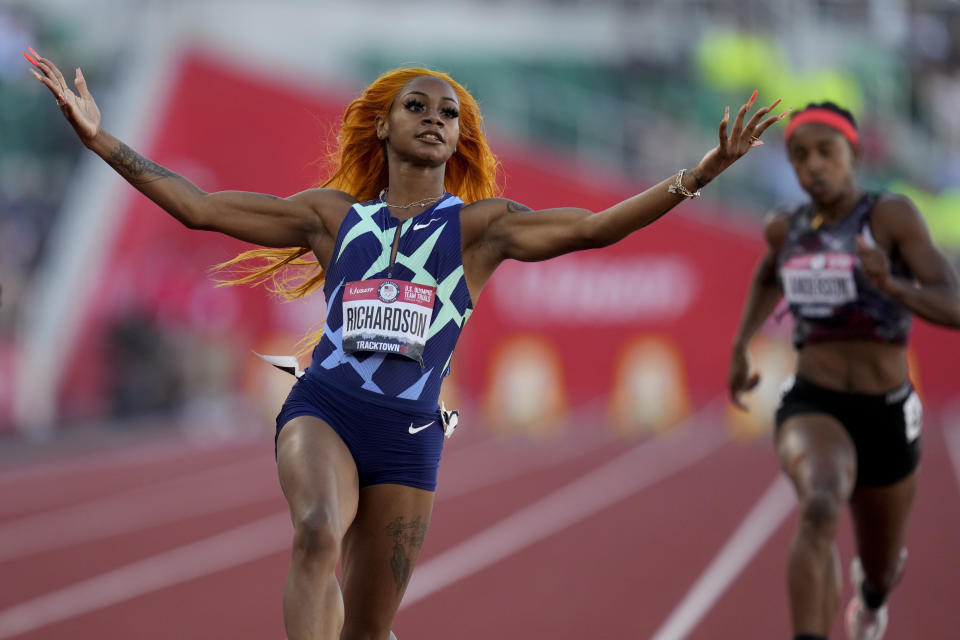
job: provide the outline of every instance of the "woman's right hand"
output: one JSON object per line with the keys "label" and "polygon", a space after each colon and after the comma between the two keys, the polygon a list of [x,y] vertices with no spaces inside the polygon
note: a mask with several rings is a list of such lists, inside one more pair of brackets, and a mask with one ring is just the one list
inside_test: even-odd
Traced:
{"label": "woman's right hand", "polygon": [[100,129],[100,112],[86,84],[80,68],[77,68],[74,83],[78,94],[69,89],[63,75],[53,62],[39,55],[30,47],[33,57],[23,54],[36,66],[30,72],[48,88],[55,98],[62,113],[85,145],[89,145]]}
{"label": "woman's right hand", "polygon": [[743,393],[753,390],[758,384],[760,380],[759,372],[750,372],[751,367],[746,347],[735,347],[732,354],[728,375],[728,385],[731,402],[739,409],[747,411],[748,407],[743,402],[740,397]]}

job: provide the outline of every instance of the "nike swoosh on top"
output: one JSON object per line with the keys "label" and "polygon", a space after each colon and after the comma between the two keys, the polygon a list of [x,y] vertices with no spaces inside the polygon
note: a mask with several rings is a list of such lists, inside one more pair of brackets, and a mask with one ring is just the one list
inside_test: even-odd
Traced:
{"label": "nike swoosh on top", "polygon": [[431,218],[428,222],[424,223],[418,223],[413,226],[413,230],[419,230],[428,227],[431,223],[435,221],[440,220],[439,218]]}
{"label": "nike swoosh on top", "polygon": [[433,425],[433,421],[427,424],[414,428],[412,421],[408,429],[409,434],[415,434]]}

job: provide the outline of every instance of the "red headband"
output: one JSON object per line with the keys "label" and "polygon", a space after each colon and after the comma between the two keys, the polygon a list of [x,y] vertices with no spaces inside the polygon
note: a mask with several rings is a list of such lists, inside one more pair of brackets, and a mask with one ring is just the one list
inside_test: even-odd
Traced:
{"label": "red headband", "polygon": [[846,137],[850,144],[856,146],[859,140],[857,130],[847,118],[832,110],[821,108],[811,108],[799,113],[790,120],[785,131],[785,138],[787,142],[796,128],[805,124],[814,123],[824,124],[836,130]]}

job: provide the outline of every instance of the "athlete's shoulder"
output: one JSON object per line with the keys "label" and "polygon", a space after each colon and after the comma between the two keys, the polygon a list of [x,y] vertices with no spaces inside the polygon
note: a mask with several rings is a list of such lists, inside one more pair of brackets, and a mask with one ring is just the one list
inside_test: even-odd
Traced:
{"label": "athlete's shoulder", "polygon": [[780,207],[772,210],[767,213],[764,220],[764,235],[767,241],[771,246],[778,247],[782,245],[785,240],[790,227],[791,222],[799,210],[795,208]]}
{"label": "athlete's shoulder", "polygon": [[899,194],[884,192],[878,196],[877,200],[870,214],[869,224],[874,234],[878,240],[885,238],[899,239],[917,233],[925,234],[926,224],[921,213],[909,197]]}
{"label": "athlete's shoulder", "polygon": [[919,216],[920,213],[911,199],[905,195],[889,192],[881,192],[876,194],[876,198],[871,215],[874,219],[879,216],[898,216],[905,215]]}
{"label": "athlete's shoulder", "polygon": [[465,215],[478,216],[496,216],[511,213],[523,213],[533,211],[530,207],[511,199],[500,197],[491,197],[482,199],[469,204],[464,205],[462,210]]}
{"label": "athlete's shoulder", "polygon": [[348,207],[358,202],[357,198],[351,194],[338,189],[319,187],[304,190],[290,197],[318,207],[345,205]]}
{"label": "athlete's shoulder", "polygon": [[465,246],[470,246],[476,241],[489,238],[491,233],[514,220],[514,216],[529,213],[530,208],[511,199],[498,197],[492,197],[476,201],[465,206],[461,210],[461,223],[465,240]]}
{"label": "athlete's shoulder", "polygon": [[310,208],[324,223],[327,228],[333,231],[339,224],[353,205],[357,203],[357,199],[353,195],[337,189],[323,188],[311,188],[290,196],[288,199]]}

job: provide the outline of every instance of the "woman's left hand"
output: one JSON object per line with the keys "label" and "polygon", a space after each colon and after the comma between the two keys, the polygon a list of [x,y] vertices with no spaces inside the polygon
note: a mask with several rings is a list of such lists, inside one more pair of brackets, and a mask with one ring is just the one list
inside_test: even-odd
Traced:
{"label": "woman's left hand", "polygon": [[863,272],[878,289],[885,290],[891,279],[890,261],[885,251],[878,247],[866,241],[863,237],[857,235],[857,251]]}
{"label": "woman's left hand", "polygon": [[694,170],[703,183],[710,181],[748,152],[750,148],[763,144],[759,137],[774,123],[786,116],[789,110],[779,115],[761,119],[770,112],[782,101],[778,99],[769,106],[761,108],[744,124],[745,118],[757,95],[756,90],[748,102],[740,107],[729,136],[727,130],[729,119],[729,106],[725,110],[724,116],[719,125],[719,144],[706,154]]}

